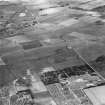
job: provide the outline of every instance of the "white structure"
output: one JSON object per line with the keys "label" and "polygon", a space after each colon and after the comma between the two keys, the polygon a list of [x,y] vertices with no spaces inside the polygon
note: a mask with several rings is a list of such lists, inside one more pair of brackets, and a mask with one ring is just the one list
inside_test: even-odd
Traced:
{"label": "white structure", "polygon": [[50,71],[54,71],[56,70],[52,67],[45,67],[47,68],[43,68],[41,73],[52,72]]}
{"label": "white structure", "polygon": [[0,65],[6,65],[2,59],[1,57],[0,60]]}

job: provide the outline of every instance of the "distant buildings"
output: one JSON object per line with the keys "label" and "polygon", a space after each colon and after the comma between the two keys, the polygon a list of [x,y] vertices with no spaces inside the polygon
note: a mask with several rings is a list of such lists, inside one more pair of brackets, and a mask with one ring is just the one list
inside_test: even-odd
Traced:
{"label": "distant buildings", "polygon": [[41,79],[47,88],[47,89],[50,93],[53,98],[58,105],[93,105],[93,103],[88,97],[84,91],[84,89],[90,87],[94,86],[98,86],[99,84],[104,83],[103,79],[98,76],[89,66],[85,64],[86,65],[74,66],[73,66],[69,68],[69,67],[64,69],[55,71],[51,71],[43,73],[40,75]]}

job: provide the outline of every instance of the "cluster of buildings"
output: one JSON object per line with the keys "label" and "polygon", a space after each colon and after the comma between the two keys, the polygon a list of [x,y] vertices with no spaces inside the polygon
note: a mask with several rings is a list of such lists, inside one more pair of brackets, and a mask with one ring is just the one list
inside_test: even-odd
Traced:
{"label": "cluster of buildings", "polygon": [[[91,99],[91,96],[95,98],[96,96],[97,98],[97,94],[95,93],[94,95],[94,93],[92,94],[90,95],[89,93],[91,89],[93,90],[97,88],[98,87],[100,92],[101,87],[104,87],[105,83],[104,79],[98,76],[97,73],[96,73],[92,70],[91,69],[91,68],[86,65],[84,67],[83,65],[80,67],[74,67],[73,71],[72,72],[71,68],[67,68],[63,70],[49,72],[41,74],[41,80],[43,81],[51,95],[55,101],[58,105],[96,105],[94,104],[98,102],[96,102]],[[100,104],[96,104],[99,105],[101,105],[101,101]]]}

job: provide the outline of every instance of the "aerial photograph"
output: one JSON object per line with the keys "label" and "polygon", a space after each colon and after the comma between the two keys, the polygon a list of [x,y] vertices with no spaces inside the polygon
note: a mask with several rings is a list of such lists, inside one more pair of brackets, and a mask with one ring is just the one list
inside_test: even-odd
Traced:
{"label": "aerial photograph", "polygon": [[105,105],[105,0],[0,0],[0,105]]}

